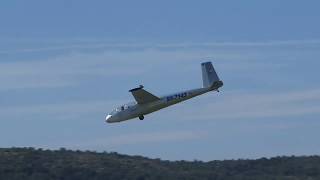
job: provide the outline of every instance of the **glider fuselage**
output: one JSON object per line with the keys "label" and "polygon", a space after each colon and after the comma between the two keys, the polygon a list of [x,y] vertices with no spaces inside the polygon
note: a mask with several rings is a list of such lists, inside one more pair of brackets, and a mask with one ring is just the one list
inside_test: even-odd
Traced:
{"label": "glider fuselage", "polygon": [[129,103],[117,108],[107,115],[106,122],[111,123],[119,122],[139,117],[140,121],[144,119],[144,115],[146,115],[164,108],[181,102],[197,96],[201,95],[210,91],[219,91],[219,88],[223,86],[223,82],[219,78],[211,62],[205,62],[201,64],[203,85],[202,88],[194,89],[173,94],[168,96],[158,97],[147,91],[142,88],[144,88],[141,84],[139,87],[129,90],[132,94],[136,101],[135,103]]}
{"label": "glider fuselage", "polygon": [[211,87],[194,89],[186,91],[184,91],[170,95],[161,97],[160,100],[155,101],[148,103],[143,104],[135,103],[129,103],[119,107],[119,111],[115,110],[114,111],[114,112],[109,114],[106,119],[106,122],[111,123],[119,122],[139,117],[143,115],[146,115],[159,110],[167,107],[184,101],[203,94],[212,91],[216,91],[223,85],[222,81],[218,81],[215,86]]}

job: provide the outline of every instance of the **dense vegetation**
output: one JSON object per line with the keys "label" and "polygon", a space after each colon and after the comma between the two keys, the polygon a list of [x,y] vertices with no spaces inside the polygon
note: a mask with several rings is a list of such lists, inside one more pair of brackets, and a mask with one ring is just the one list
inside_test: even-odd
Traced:
{"label": "dense vegetation", "polygon": [[56,151],[27,148],[11,148],[7,149],[0,149],[0,180],[30,180],[50,180],[54,179],[69,180],[73,180],[127,179],[135,179],[139,180],[148,179],[201,179],[234,180],[262,180],[266,179],[271,180],[301,180],[316,180],[320,179],[320,156],[298,157],[279,157],[268,159],[264,158],[256,160],[233,160],[205,162],[197,161],[190,162],[184,161],[165,161],[158,159],[150,159],[138,156],[132,156],[122,155],[115,153],[103,153],[89,152],[71,151],[63,149]]}

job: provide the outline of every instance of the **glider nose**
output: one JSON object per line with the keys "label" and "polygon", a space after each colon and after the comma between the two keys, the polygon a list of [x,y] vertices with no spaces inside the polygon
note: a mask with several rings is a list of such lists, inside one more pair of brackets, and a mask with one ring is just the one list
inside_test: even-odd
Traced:
{"label": "glider nose", "polygon": [[106,118],[106,122],[110,123],[111,121],[112,115],[107,115]]}

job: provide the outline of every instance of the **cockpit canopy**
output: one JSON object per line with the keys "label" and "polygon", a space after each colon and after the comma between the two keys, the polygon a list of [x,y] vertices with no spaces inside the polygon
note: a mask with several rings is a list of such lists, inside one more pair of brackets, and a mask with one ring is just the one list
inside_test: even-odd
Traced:
{"label": "cockpit canopy", "polygon": [[113,115],[120,112],[128,109],[137,104],[136,102],[131,102],[133,103],[129,103],[116,108],[109,114],[112,115]]}

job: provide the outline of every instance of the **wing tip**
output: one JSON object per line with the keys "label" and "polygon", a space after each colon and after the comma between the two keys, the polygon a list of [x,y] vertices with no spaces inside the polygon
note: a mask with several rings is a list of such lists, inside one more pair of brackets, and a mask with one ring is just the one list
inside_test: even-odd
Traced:
{"label": "wing tip", "polygon": [[130,91],[129,89],[129,92],[133,92],[144,88],[143,84],[142,86],[141,84],[139,87],[131,89]]}

